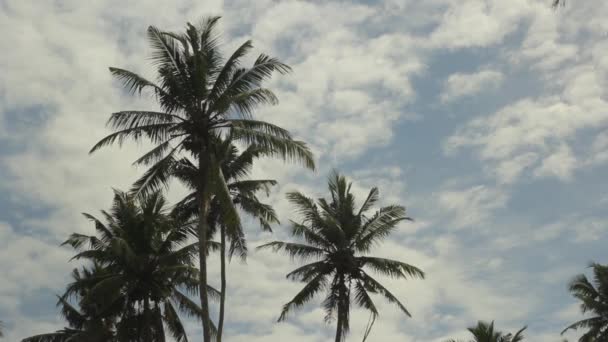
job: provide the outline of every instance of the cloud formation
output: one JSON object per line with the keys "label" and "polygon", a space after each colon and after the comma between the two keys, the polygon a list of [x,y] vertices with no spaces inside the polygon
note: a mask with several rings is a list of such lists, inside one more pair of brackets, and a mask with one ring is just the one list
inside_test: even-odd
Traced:
{"label": "cloud formation", "polygon": [[[149,24],[175,31],[202,15],[222,13],[226,52],[251,37],[257,50],[282,58],[294,68],[292,75],[274,78],[269,86],[277,91],[281,105],[259,111],[259,117],[290,129],[314,148],[321,169],[314,174],[270,160],[256,166],[255,174],[281,181],[270,199],[284,223],[293,216],[283,193],[297,189],[315,196],[324,195],[325,177],[335,167],[352,176],[360,198],[370,186],[379,186],[385,202],[404,204],[416,221],[402,226],[378,253],[421,266],[429,276],[425,281],[386,282],[406,303],[415,317],[406,319],[390,305],[381,304],[382,314],[370,340],[375,341],[436,341],[466,336],[465,328],[480,319],[496,319],[501,328],[513,330],[530,323],[530,341],[556,341],[562,328],[577,316],[564,284],[592,258],[602,263],[607,217],[599,205],[607,190],[603,185],[608,151],[606,98],[608,63],[606,39],[608,3],[580,0],[555,13],[545,0],[488,1],[413,1],[379,0],[370,2],[241,0],[219,1],[76,1],[36,2],[5,0],[0,7],[1,46],[0,65],[4,82],[0,83],[0,203],[0,318],[7,323],[7,341],[63,327],[55,311],[53,294],[61,291],[72,265],[67,263],[70,253],[57,246],[72,231],[91,232],[92,228],[79,214],[84,211],[94,213],[110,204],[112,187],[126,189],[141,172],[130,164],[147,147],[129,144],[87,156],[88,148],[108,131],[103,126],[111,111],[156,107],[151,98],[128,97],[110,77],[107,66],[121,66],[153,77],[154,68],[148,63],[145,30]],[[324,325],[318,306],[310,304],[284,324],[275,324],[280,308],[301,285],[283,279],[294,263],[267,253],[252,253],[247,264],[231,263],[229,278],[228,331],[230,341],[328,341],[333,327]],[[359,336],[368,317],[358,310],[353,315],[353,339]],[[252,247],[271,238],[251,226],[250,237]],[[459,108],[459,98],[485,98],[479,107]],[[432,108],[447,108],[456,112],[450,119],[436,116]],[[187,323],[193,341],[201,335],[196,322]],[[420,162],[423,173],[410,173],[410,158]],[[286,238],[285,227],[276,227],[274,238]],[[530,286],[540,272],[547,281]],[[182,190],[174,188],[168,196],[174,201]]]}

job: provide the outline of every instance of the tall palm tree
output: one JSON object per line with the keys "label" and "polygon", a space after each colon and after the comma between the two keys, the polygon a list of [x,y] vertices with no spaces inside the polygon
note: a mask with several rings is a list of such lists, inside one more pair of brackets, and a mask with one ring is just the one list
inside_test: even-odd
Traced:
{"label": "tall palm tree", "polygon": [[[97,235],[72,234],[65,243],[80,251],[73,259],[84,259],[101,265],[106,271],[105,275],[74,282],[68,286],[66,297],[92,286],[89,296],[93,298],[103,298],[104,307],[112,306],[119,307],[119,320],[116,326],[116,333],[119,341],[132,341],[132,336],[137,336],[137,341],[165,341],[165,329],[169,332],[176,341],[187,341],[186,332],[177,310],[202,320],[202,309],[187,296],[198,294],[198,270],[192,262],[198,251],[198,243],[188,243],[189,234],[194,228],[192,223],[184,222],[167,214],[166,201],[159,191],[142,198],[138,198],[116,190],[111,212],[102,211],[106,224],[88,213],[84,215],[94,223]],[[219,298],[219,293],[210,287],[212,294]]]}
{"label": "tall palm tree", "polygon": [[608,266],[594,263],[589,266],[593,269],[593,278],[591,282],[584,274],[577,275],[569,285],[569,290],[575,298],[581,302],[580,307],[583,314],[590,314],[591,317],[581,320],[572,324],[562,331],[562,335],[568,330],[586,329],[586,332],[580,337],[579,342],[603,341],[608,340]]}
{"label": "tall palm tree", "polygon": [[[72,272],[73,283],[86,284],[86,286],[79,286],[78,290],[72,292],[59,297],[58,298],[57,306],[61,308],[61,313],[67,322],[69,326],[55,332],[36,335],[22,340],[22,342],[82,342],[86,341],[95,342],[117,342],[114,326],[120,309],[120,305],[112,305],[106,306],[102,298],[96,298],[90,295],[94,285],[95,279],[104,278],[109,272],[98,264],[94,264],[90,267],[83,267],[82,270],[76,269]],[[70,299],[75,302],[77,306],[73,305]]]}
{"label": "tall palm tree", "polygon": [[[229,137],[216,146],[220,166],[233,202],[241,211],[258,220],[262,228],[267,231],[271,231],[271,224],[280,223],[274,210],[270,205],[261,202],[258,197],[258,193],[262,191],[268,195],[270,188],[276,184],[276,180],[266,179],[247,179],[255,159],[266,155],[270,152],[252,144],[241,153]],[[240,224],[235,226],[227,226],[222,216],[222,205],[215,195],[211,200],[209,214],[206,221],[209,227],[208,236],[213,236],[219,227],[220,233],[220,273],[221,282],[217,341],[221,342],[224,323],[226,291],[226,247],[227,237],[231,244],[230,257],[236,252],[244,258],[247,252],[245,235]],[[198,219],[196,188],[196,182],[198,175],[198,167],[187,158],[182,158],[166,169],[166,174],[162,174],[163,178],[175,177],[191,191],[185,198],[176,205],[174,212],[185,220]],[[149,192],[151,188],[158,188],[153,184],[161,184],[149,181],[147,173],[134,184],[132,192],[136,194]]]}
{"label": "tall palm tree", "polygon": [[[223,206],[224,218],[227,225],[238,225],[239,220],[238,214],[231,201],[224,177],[218,164],[215,145],[221,135],[229,131],[235,141],[246,145],[255,144],[271,151],[273,156],[286,160],[302,162],[307,168],[315,169],[312,153],[303,142],[294,140],[289,132],[275,125],[252,119],[252,113],[260,104],[275,104],[279,101],[270,90],[262,87],[262,83],[276,72],[286,73],[291,69],[287,65],[262,53],[249,68],[241,68],[241,61],[253,47],[250,41],[243,43],[229,58],[224,59],[218,47],[219,41],[215,30],[220,17],[211,17],[203,20],[197,25],[188,24],[185,33],[164,32],[152,26],[148,28],[148,36],[153,52],[152,56],[158,70],[158,82],[154,83],[133,72],[117,68],[110,68],[111,73],[132,93],[151,92],[156,98],[162,111],[125,111],[113,113],[107,123],[115,132],[100,140],[90,152],[115,142],[121,143],[128,139],[137,141],[146,138],[157,146],[137,160],[136,164],[154,165],[154,170],[160,172],[175,160],[180,153],[186,153],[197,160],[199,173],[196,185],[199,217],[208,217],[212,195],[217,196]],[[211,342],[207,280],[206,258],[208,225],[206,220],[200,219],[198,229],[200,281],[200,301],[203,312],[203,334],[205,342]],[[153,174],[149,176],[156,181],[162,181]]]}
{"label": "tall palm tree", "polygon": [[[409,220],[404,207],[396,205],[382,207],[370,215],[370,209],[379,201],[379,190],[373,187],[359,209],[355,209],[355,199],[351,191],[351,184],[345,177],[334,172],[329,179],[330,200],[321,198],[316,201],[298,192],[287,193],[287,199],[296,206],[298,213],[303,217],[300,223],[292,221],[291,234],[302,242],[286,242],[276,241],[265,244],[257,248],[271,248],[275,251],[282,251],[294,258],[305,260],[315,259],[316,261],[298,268],[286,275],[288,279],[297,280],[308,283],[293,299],[283,306],[279,321],[284,321],[291,310],[302,306],[322,290],[326,290],[326,296],[323,302],[327,322],[337,317],[335,342],[343,341],[349,330],[349,317],[352,300],[358,306],[370,311],[373,319],[379,314],[370,294],[379,294],[390,302],[395,304],[409,317],[409,312],[395,296],[368,273],[368,269],[384,275],[396,278],[418,277],[424,279],[424,273],[416,267],[396,260],[367,256],[371,249],[394,231],[400,222]],[[354,289],[354,296],[350,295]]]}
{"label": "tall palm tree", "polygon": [[[524,327],[518,331],[514,334],[510,333],[505,334],[502,332],[495,330],[493,321],[489,323],[481,321],[479,321],[476,327],[469,327],[468,330],[473,336],[473,340],[469,342],[518,342],[523,341],[524,338],[523,333],[527,327]],[[455,340],[450,340],[446,342],[458,342]]]}

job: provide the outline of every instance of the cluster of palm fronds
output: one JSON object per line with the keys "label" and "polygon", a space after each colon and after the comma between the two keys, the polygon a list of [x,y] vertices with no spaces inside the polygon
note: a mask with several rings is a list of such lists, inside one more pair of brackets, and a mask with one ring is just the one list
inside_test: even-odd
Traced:
{"label": "cluster of palm fronds", "polygon": [[[233,254],[245,259],[248,249],[240,215],[245,214],[257,220],[263,229],[269,231],[279,220],[273,208],[259,199],[260,194],[267,194],[276,181],[269,179],[249,179],[257,158],[275,158],[298,163],[309,169],[316,168],[313,155],[305,143],[295,139],[286,129],[252,118],[258,105],[277,103],[277,97],[262,83],[276,73],[287,73],[291,68],[277,59],[261,53],[249,68],[240,64],[253,46],[248,40],[226,59],[219,51],[219,38],[215,31],[219,18],[212,16],[195,25],[189,24],[183,33],[166,32],[150,26],[148,34],[158,75],[154,82],[125,69],[110,68],[111,73],[132,93],[153,95],[161,111],[122,111],[111,114],[108,124],[114,132],[96,143],[91,152],[110,144],[146,139],[155,146],[134,162],[149,167],[128,192],[115,191],[112,207],[99,218],[85,213],[95,228],[96,235],[72,234],[65,243],[76,251],[74,259],[87,261],[84,266],[73,271],[72,281],[57,302],[68,328],[27,338],[23,342],[133,342],[165,341],[168,336],[177,341],[189,340],[180,314],[196,318],[202,325],[204,342],[221,341],[224,334],[227,262]],[[322,293],[326,322],[336,321],[335,342],[344,341],[349,331],[352,304],[371,312],[370,323],[365,331],[364,340],[368,337],[379,311],[372,297],[376,295],[387,300],[409,317],[409,312],[397,297],[373,277],[371,273],[394,278],[425,278],[422,270],[405,262],[370,256],[371,250],[409,218],[404,207],[395,204],[378,208],[379,190],[373,187],[361,204],[357,205],[348,180],[336,172],[329,177],[329,198],[312,199],[299,192],[287,193],[287,200],[293,204],[300,219],[289,222],[295,242],[272,241],[259,247],[283,252],[291,257],[311,262],[292,271],[286,277],[307,284],[282,309],[278,321],[286,319],[288,314]],[[596,317],[576,323],[569,328],[589,328],[580,342],[607,340],[606,268],[595,264],[597,290],[582,276],[570,288],[583,303],[583,310],[597,313]],[[514,334],[504,334],[494,330],[494,325],[481,322],[470,330],[478,342],[517,342],[523,339],[523,329]],[[180,201],[170,208],[162,193],[172,180],[178,180],[191,191]],[[207,276],[207,257],[212,251],[220,254],[220,279],[210,281]],[[218,320],[211,318],[209,298],[218,301]],[[219,289],[209,286],[210,282],[219,283]]]}
{"label": "cluster of palm fronds", "polygon": [[[275,73],[286,73],[291,69],[280,60],[261,54],[250,67],[242,67],[240,62],[253,47],[248,40],[226,59],[220,53],[218,36],[215,31],[219,17],[205,18],[197,25],[188,24],[185,33],[165,32],[150,26],[148,34],[158,74],[156,82],[124,69],[110,68],[111,73],[132,93],[148,93],[156,98],[161,111],[122,111],[111,114],[108,124],[114,132],[96,143],[91,152],[110,144],[146,139],[155,146],[134,163],[150,166],[127,193],[116,191],[112,208],[109,212],[102,211],[102,220],[86,213],[97,231],[96,235],[73,234],[65,243],[77,251],[74,259],[88,260],[88,264],[73,272],[73,280],[57,303],[70,327],[53,333],[33,336],[26,342],[65,341],[164,341],[167,333],[178,341],[186,341],[187,337],[179,312],[195,317],[202,323],[204,341],[221,341],[223,334],[226,288],[226,261],[232,254],[245,258],[248,250],[240,216],[243,212],[258,220],[263,229],[268,230],[279,220],[272,207],[260,201],[258,195],[268,191],[276,182],[270,179],[248,179],[254,162],[259,157],[277,158],[315,169],[314,159],[306,144],[293,138],[284,128],[252,118],[254,110],[260,104],[276,104],[277,98],[261,84]],[[306,259],[313,257],[319,260],[295,270],[287,277],[309,283],[284,308],[279,319],[283,320],[290,309],[303,305],[321,290],[326,290],[326,320],[337,319],[336,341],[342,341],[348,332],[351,301],[370,311],[374,319],[379,313],[370,295],[379,294],[409,315],[408,311],[393,294],[370,275],[370,271],[397,278],[423,277],[422,270],[398,261],[366,256],[370,249],[394,230],[401,221],[408,219],[402,206],[393,205],[370,212],[379,199],[378,189],[372,189],[360,208],[355,208],[355,201],[346,178],[336,173],[330,177],[329,188],[332,199],[314,201],[299,193],[290,193],[287,198],[296,205],[303,221],[292,223],[292,233],[303,243],[275,242],[264,245]],[[174,178],[192,191],[169,210],[162,193]],[[207,256],[212,250],[220,253],[220,290],[212,289],[207,278]],[[219,315],[216,326],[210,316],[209,297],[219,300]],[[200,305],[194,302],[190,296],[198,296]],[[218,234],[220,242],[211,240]]]}

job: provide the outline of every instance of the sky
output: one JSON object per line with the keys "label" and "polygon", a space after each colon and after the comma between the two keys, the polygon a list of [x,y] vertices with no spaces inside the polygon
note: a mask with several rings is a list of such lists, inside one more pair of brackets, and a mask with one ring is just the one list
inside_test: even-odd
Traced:
{"label": "sky", "polygon": [[[293,66],[292,74],[273,78],[267,85],[276,91],[281,104],[259,109],[256,117],[285,127],[313,148],[319,168],[313,173],[297,166],[266,160],[256,165],[253,175],[280,181],[269,198],[284,223],[295,217],[283,194],[296,189],[314,197],[323,196],[331,169],[338,169],[354,181],[354,191],[360,200],[372,186],[379,186],[383,204],[403,204],[415,221],[403,224],[374,254],[411,263],[426,271],[426,280],[383,280],[413,314],[411,319],[378,298],[381,314],[368,341],[431,342],[467,337],[466,328],[481,320],[495,320],[499,329],[512,332],[527,324],[527,341],[561,341],[560,330],[582,317],[566,286],[573,276],[586,271],[590,261],[606,262],[608,183],[604,180],[608,170],[608,2],[599,0],[569,1],[565,7],[553,11],[548,0],[404,0],[300,1],[289,0],[65,1],[0,0],[0,194],[0,320],[5,322],[6,342],[64,327],[54,304],[77,264],[68,262],[73,252],[59,245],[72,232],[93,233],[93,227],[80,213],[95,213],[111,206],[112,188],[125,189],[144,171],[131,165],[147,145],[127,144],[87,155],[91,146],[110,131],[104,125],[111,112],[130,109],[156,109],[152,99],[128,96],[110,76],[108,66],[123,67],[154,78],[145,32],[149,25],[176,31],[206,15],[222,15],[223,49],[228,53],[249,38],[253,40],[256,53],[268,53]],[[281,307],[303,286],[283,278],[298,262],[265,252],[251,252],[246,264],[234,261],[228,271],[227,341],[332,341],[334,327],[323,322],[323,313],[317,300],[291,316],[286,323],[276,323]],[[288,239],[285,225],[274,227],[274,234],[261,233],[253,223],[247,228],[250,247],[274,239]],[[369,314],[355,309],[352,316],[350,341],[360,339]],[[191,340],[200,340],[201,330],[196,322],[187,325]],[[174,203],[184,192],[176,185],[167,195]],[[217,283],[217,267],[213,265],[209,279]],[[571,342],[580,335],[568,333]]]}

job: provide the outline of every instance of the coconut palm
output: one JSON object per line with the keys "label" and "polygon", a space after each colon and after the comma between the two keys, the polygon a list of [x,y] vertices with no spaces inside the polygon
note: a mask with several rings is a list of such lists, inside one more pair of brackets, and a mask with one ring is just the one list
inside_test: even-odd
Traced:
{"label": "coconut palm", "polygon": [[387,289],[369,274],[368,269],[393,278],[424,277],[424,273],[416,267],[399,261],[365,255],[376,245],[391,234],[402,221],[409,220],[404,207],[396,205],[382,207],[370,215],[370,209],[379,201],[379,190],[373,187],[359,209],[355,209],[355,199],[351,191],[351,183],[344,177],[334,172],[329,179],[330,200],[322,198],[315,201],[298,192],[287,193],[287,199],[295,205],[297,212],[303,217],[301,222],[292,221],[291,234],[300,240],[299,242],[286,242],[276,241],[265,244],[259,247],[285,252],[292,257],[304,260],[317,260],[296,269],[287,275],[288,279],[306,282],[305,286],[293,299],[283,306],[279,321],[285,320],[289,312],[305,304],[321,291],[327,292],[323,304],[326,314],[326,321],[337,318],[335,342],[343,341],[349,330],[349,318],[352,301],[358,306],[370,311],[373,319],[379,314],[370,294],[377,294],[394,304],[409,317],[410,314],[404,305]]}
{"label": "coconut palm", "polygon": [[[189,298],[189,295],[198,295],[198,270],[193,264],[193,259],[198,252],[198,243],[188,243],[188,236],[194,228],[194,224],[181,221],[175,217],[168,215],[166,201],[160,192],[155,192],[142,198],[138,198],[116,190],[111,212],[102,211],[106,224],[88,213],[84,215],[94,223],[97,235],[72,234],[65,243],[80,251],[73,258],[92,261],[104,267],[107,273],[102,276],[89,278],[71,283],[65,295],[69,296],[92,286],[89,296],[93,298],[103,298],[104,307],[112,306],[117,307],[120,318],[116,326],[116,333],[119,341],[132,341],[134,336],[140,341],[165,341],[165,329],[177,341],[187,341],[186,333],[178,311],[202,320],[203,313],[200,307]],[[211,293],[219,298],[219,293],[211,288]]]}
{"label": "coconut palm", "polygon": [[[246,145],[255,144],[273,152],[272,156],[286,160],[302,162],[306,167],[313,169],[314,163],[311,152],[303,142],[294,140],[289,132],[275,125],[253,119],[252,114],[259,104],[277,104],[277,98],[270,90],[262,87],[262,83],[276,72],[287,73],[290,67],[274,58],[261,54],[249,68],[241,67],[241,61],[253,47],[249,40],[243,44],[227,59],[223,58],[218,46],[219,42],[216,30],[219,16],[203,19],[199,25],[188,24],[185,33],[164,32],[152,26],[148,28],[148,36],[153,52],[152,57],[156,64],[158,73],[158,82],[152,82],[133,72],[117,68],[110,68],[111,73],[132,93],[151,92],[157,100],[161,111],[125,111],[113,113],[107,124],[115,131],[101,140],[92,148],[91,152],[116,142],[120,144],[129,138],[136,141],[146,138],[156,146],[137,160],[135,164],[154,165],[149,182],[163,182],[162,177],[156,177],[155,172],[161,172],[183,152],[196,159],[199,173],[196,185],[199,217],[207,217],[210,209],[210,199],[214,194],[222,204],[226,224],[238,225],[239,219],[237,211],[232,204],[223,174],[217,160],[215,144],[226,131],[230,131],[234,141]],[[210,326],[207,290],[206,246],[208,229],[206,220],[199,220],[198,230],[200,281],[200,301],[203,312],[203,334],[205,342],[210,342]]]}
{"label": "coconut palm", "polygon": [[[80,286],[78,290],[73,292],[69,295],[64,295],[58,298],[57,306],[61,308],[61,314],[70,326],[52,333],[39,334],[22,340],[22,342],[78,342],[82,341],[101,342],[113,342],[117,341],[114,329],[115,320],[117,316],[117,312],[112,310],[121,307],[116,305],[106,306],[100,298],[95,298],[89,295],[93,287],[93,281],[97,278],[104,278],[107,274],[107,270],[102,267],[98,264],[94,264],[90,267],[83,267],[82,270],[76,269],[72,272],[72,278],[74,282],[82,284],[86,283],[90,286]],[[76,306],[71,302],[75,302]]]}
{"label": "coconut palm", "polygon": [[[514,334],[510,333],[505,334],[502,332],[495,330],[493,321],[489,323],[481,321],[479,321],[476,327],[469,327],[468,330],[473,336],[473,340],[470,340],[470,342],[518,342],[523,341],[524,338],[523,333],[527,327],[524,327]],[[446,342],[458,342],[455,340],[450,340]]]}
{"label": "coconut palm", "polygon": [[[268,196],[269,188],[277,184],[275,180],[265,179],[247,179],[252,167],[254,159],[264,156],[270,152],[252,144],[241,153],[229,137],[216,145],[219,165],[226,180],[232,201],[241,211],[258,220],[262,228],[267,231],[271,231],[271,224],[279,222],[275,212],[271,206],[260,201],[258,197],[258,192],[265,192]],[[226,241],[230,239],[230,257],[236,252],[244,259],[247,250],[246,246],[245,235],[240,224],[227,226],[222,216],[222,205],[216,196],[211,199],[209,214],[206,221],[210,230],[206,233],[209,237],[213,236],[219,227],[220,233],[220,274],[221,282],[217,341],[221,341],[224,323],[226,290]],[[166,173],[163,177],[175,177],[191,191],[185,198],[176,205],[174,212],[185,220],[198,219],[196,191],[196,182],[198,174],[198,167],[187,158],[182,158],[166,169]],[[148,181],[148,174],[144,174],[135,184],[131,192],[136,193],[148,192],[151,185]]]}
{"label": "coconut palm", "polygon": [[581,302],[580,306],[582,313],[592,317],[581,320],[572,324],[562,331],[562,334],[571,329],[575,330],[582,329],[587,331],[580,337],[579,342],[603,341],[608,340],[608,266],[593,263],[589,266],[593,269],[593,278],[591,282],[584,274],[577,275],[569,285],[569,290],[575,298]]}

